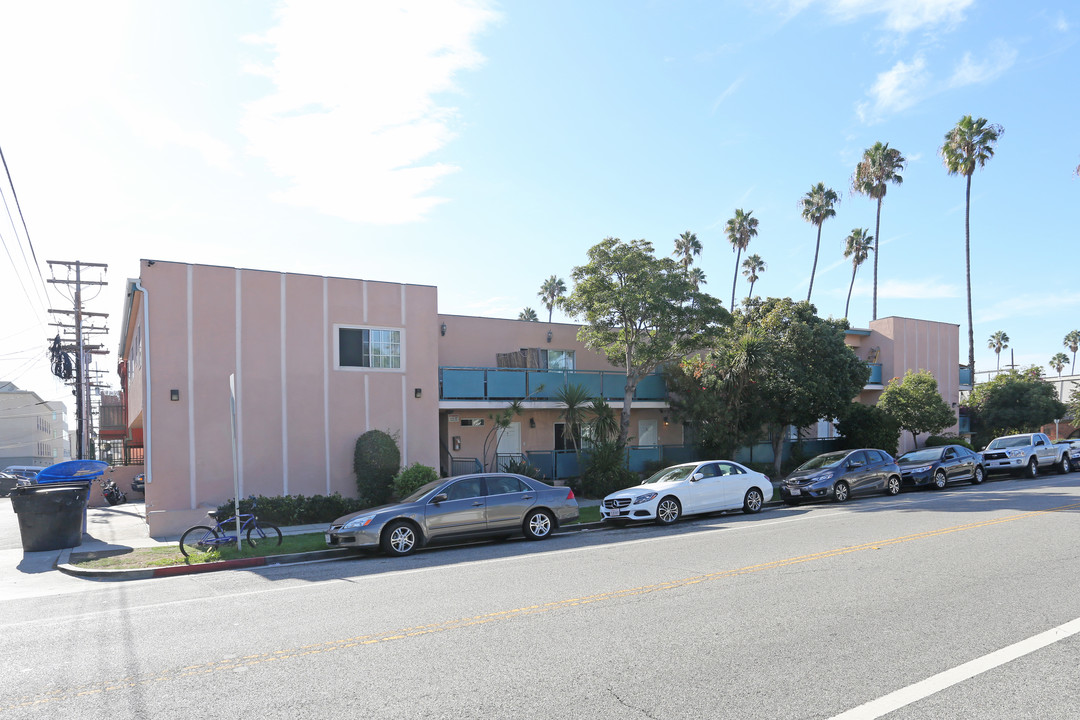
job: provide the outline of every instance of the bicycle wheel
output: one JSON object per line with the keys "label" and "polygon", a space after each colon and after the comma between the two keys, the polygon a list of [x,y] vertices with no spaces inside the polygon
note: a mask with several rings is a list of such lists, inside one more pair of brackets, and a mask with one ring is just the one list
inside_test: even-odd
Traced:
{"label": "bicycle wheel", "polygon": [[262,542],[268,546],[280,546],[282,541],[282,534],[279,528],[272,524],[259,521],[248,530],[247,537],[248,542],[251,547],[255,547]]}
{"label": "bicycle wheel", "polygon": [[198,553],[205,552],[215,546],[211,541],[219,537],[218,532],[214,528],[200,525],[194,526],[185,531],[180,540],[180,549],[182,554],[186,557],[193,553]]}

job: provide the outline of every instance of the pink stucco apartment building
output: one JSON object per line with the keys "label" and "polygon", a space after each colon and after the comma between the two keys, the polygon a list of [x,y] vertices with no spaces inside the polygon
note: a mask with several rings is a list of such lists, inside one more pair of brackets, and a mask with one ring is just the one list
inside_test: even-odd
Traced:
{"label": "pink stucco apartment building", "polygon": [[[396,436],[404,465],[423,463],[450,475],[494,467],[523,456],[553,477],[558,462],[571,462],[556,391],[569,382],[582,385],[620,411],[625,374],[577,340],[577,325],[439,314],[436,287],[147,260],[142,260],[139,277],[128,281],[119,362],[125,398],[128,443],[144,450],[148,523],[153,536],[174,534],[204,518],[206,510],[234,497],[232,399],[235,390],[237,476],[241,495],[356,494],[351,462],[356,437],[373,428]],[[958,326],[887,317],[848,335],[848,344],[871,365],[874,376],[858,400],[873,403],[887,380],[909,368],[927,368],[938,377],[943,397],[954,404],[958,393]],[[659,375],[644,379],[631,406],[631,436],[642,458],[659,457],[654,449],[682,447],[684,430],[670,415]],[[521,397],[525,407],[503,434],[492,433],[492,415]]]}

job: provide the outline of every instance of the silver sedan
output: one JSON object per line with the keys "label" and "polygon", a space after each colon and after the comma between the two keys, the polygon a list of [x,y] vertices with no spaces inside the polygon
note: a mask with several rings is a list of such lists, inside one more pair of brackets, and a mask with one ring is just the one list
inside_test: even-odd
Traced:
{"label": "silver sedan", "polygon": [[544,539],[562,524],[578,520],[579,510],[573,491],[566,487],[554,487],[528,477],[507,473],[487,473],[452,477],[428,483],[398,503],[360,511],[334,520],[326,534],[326,542],[330,547],[380,548],[388,555],[404,556],[429,543],[475,537],[523,535],[530,540]]}

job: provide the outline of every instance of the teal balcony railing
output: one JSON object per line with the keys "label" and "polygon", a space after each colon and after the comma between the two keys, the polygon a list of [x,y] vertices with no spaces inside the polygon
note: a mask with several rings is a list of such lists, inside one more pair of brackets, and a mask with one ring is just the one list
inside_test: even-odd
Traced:
{"label": "teal balcony railing", "polygon": [[[508,400],[525,398],[544,401],[554,400],[562,387],[575,384],[582,386],[594,397],[602,397],[607,400],[623,400],[626,378],[622,371],[576,371],[541,369],[464,367],[441,367],[440,372],[440,400]],[[666,387],[662,375],[655,373],[642,379],[636,387],[634,400],[662,401],[666,399]]]}
{"label": "teal balcony railing", "polygon": [[867,384],[875,384],[879,385],[883,383],[883,373],[882,364],[878,363],[866,363],[870,369],[870,377]]}
{"label": "teal balcony railing", "polygon": [[969,434],[971,431],[971,420],[969,416],[963,416],[963,415],[959,417],[958,430],[959,434]]}
{"label": "teal balcony railing", "polygon": [[970,367],[960,366],[959,369],[959,384],[969,386],[973,385],[972,378],[972,372]]}

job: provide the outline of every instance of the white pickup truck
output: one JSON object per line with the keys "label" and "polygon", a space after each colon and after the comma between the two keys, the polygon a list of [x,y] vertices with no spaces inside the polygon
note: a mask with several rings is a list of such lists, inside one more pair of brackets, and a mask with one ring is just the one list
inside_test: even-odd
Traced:
{"label": "white pickup truck", "polygon": [[986,474],[1008,472],[1033,478],[1037,476],[1040,468],[1048,469],[1054,465],[1060,473],[1068,473],[1073,469],[1067,447],[1053,444],[1044,433],[1027,433],[996,438],[982,451],[983,463]]}

